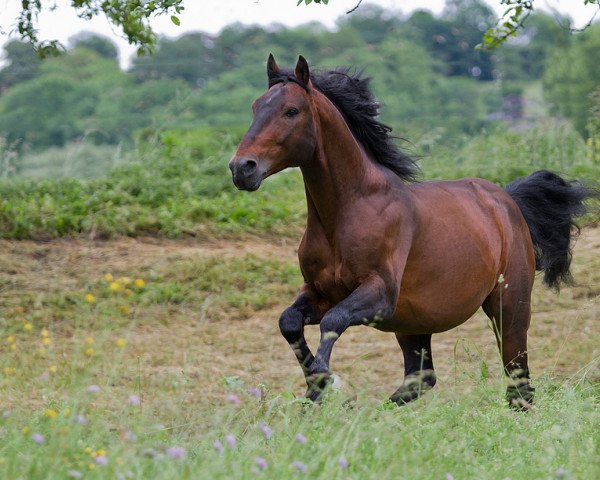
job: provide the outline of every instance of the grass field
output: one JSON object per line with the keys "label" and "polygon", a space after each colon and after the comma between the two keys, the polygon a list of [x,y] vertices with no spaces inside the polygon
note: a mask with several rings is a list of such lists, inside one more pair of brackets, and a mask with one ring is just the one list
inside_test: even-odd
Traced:
{"label": "grass field", "polygon": [[[200,478],[545,479],[560,478],[585,479],[600,478],[600,349],[597,342],[600,329],[600,229],[585,229],[574,256],[574,274],[580,286],[564,288],[558,296],[537,284],[535,291],[530,339],[531,366],[538,400],[529,414],[514,413],[505,406],[503,380],[491,330],[480,313],[456,330],[434,336],[433,351],[438,373],[438,385],[427,397],[409,407],[397,408],[383,403],[402,381],[401,354],[393,336],[360,326],[345,333],[335,347],[331,366],[343,379],[342,391],[331,393],[322,406],[307,406],[300,398],[304,391],[302,375],[276,324],[279,312],[289,304],[300,282],[295,251],[297,240],[279,236],[247,237],[236,240],[172,240],[147,238],[100,241],[81,238],[48,242],[0,241],[0,450],[0,479],[129,478],[192,479]],[[308,343],[316,344],[319,329],[309,328]]]}

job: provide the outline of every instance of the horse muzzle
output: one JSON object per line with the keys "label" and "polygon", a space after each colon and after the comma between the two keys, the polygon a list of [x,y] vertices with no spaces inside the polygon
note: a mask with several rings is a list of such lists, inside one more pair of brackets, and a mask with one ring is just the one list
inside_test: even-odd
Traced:
{"label": "horse muzzle", "polygon": [[229,167],[232,173],[233,184],[240,190],[254,191],[258,189],[266,175],[259,167],[257,159],[248,157],[233,157],[229,164]]}

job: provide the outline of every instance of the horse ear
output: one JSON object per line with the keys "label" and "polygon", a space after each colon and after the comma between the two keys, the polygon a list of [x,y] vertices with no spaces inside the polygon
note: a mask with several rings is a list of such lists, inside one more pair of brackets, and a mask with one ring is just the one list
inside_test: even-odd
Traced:
{"label": "horse ear", "polygon": [[295,74],[296,78],[305,84],[305,85],[309,85],[310,79],[310,73],[308,64],[305,58],[300,54],[297,64],[295,68]]}
{"label": "horse ear", "polygon": [[276,62],[272,54],[269,54],[269,56],[267,62],[267,69],[268,85],[269,89],[273,84],[273,80],[279,75],[280,71],[279,67]]}

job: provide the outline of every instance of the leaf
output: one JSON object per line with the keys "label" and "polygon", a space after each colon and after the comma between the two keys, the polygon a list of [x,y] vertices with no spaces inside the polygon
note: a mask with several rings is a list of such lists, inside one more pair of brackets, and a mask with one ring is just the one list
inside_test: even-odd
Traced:
{"label": "leaf", "polygon": [[173,24],[180,26],[180,21],[178,17],[174,15],[173,14],[170,18]]}

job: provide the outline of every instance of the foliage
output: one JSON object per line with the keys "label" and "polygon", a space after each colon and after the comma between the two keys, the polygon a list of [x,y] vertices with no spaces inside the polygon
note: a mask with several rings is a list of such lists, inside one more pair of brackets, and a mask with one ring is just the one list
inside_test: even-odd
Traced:
{"label": "foliage", "polygon": [[[81,234],[104,238],[118,236],[158,235],[167,237],[196,236],[241,236],[249,234],[298,236],[304,226],[306,209],[303,186],[297,171],[284,172],[267,181],[258,193],[237,192],[232,185],[227,166],[233,147],[239,140],[242,130],[204,129],[165,131],[157,144],[142,144],[133,162],[124,164],[109,172],[106,177],[87,181],[70,179],[37,181],[22,179],[0,181],[0,237],[44,239]],[[526,133],[494,131],[472,138],[466,137],[454,144],[444,144],[430,134],[415,138],[415,148],[427,153],[421,161],[426,178],[455,178],[467,176],[479,176],[502,184],[541,168],[549,168],[572,178],[592,179],[600,178],[600,164],[594,160],[591,150],[576,132],[561,124],[547,125]]]}
{"label": "foliage", "polygon": [[[151,16],[162,15],[170,15],[173,22],[178,25],[180,21],[176,15],[183,11],[182,0],[155,0],[147,2],[124,0],[103,1],[99,0],[72,0],[71,5],[75,10],[80,18],[90,19],[102,13],[111,24],[122,31],[130,43],[137,45],[140,53],[152,52],[156,41],[156,36],[150,26],[149,20]],[[37,21],[44,5],[48,3],[41,0],[23,0],[20,14],[18,18],[17,29],[22,38],[32,44],[41,57],[56,55],[63,47],[57,40],[39,40],[38,33]]]}
{"label": "foliage", "polygon": [[600,24],[592,26],[576,37],[572,43],[554,51],[549,59],[544,76],[544,87],[545,97],[553,108],[554,112],[572,120],[579,131],[584,135],[592,104],[592,94],[600,85],[600,64],[597,60],[597,53],[600,49]]}

